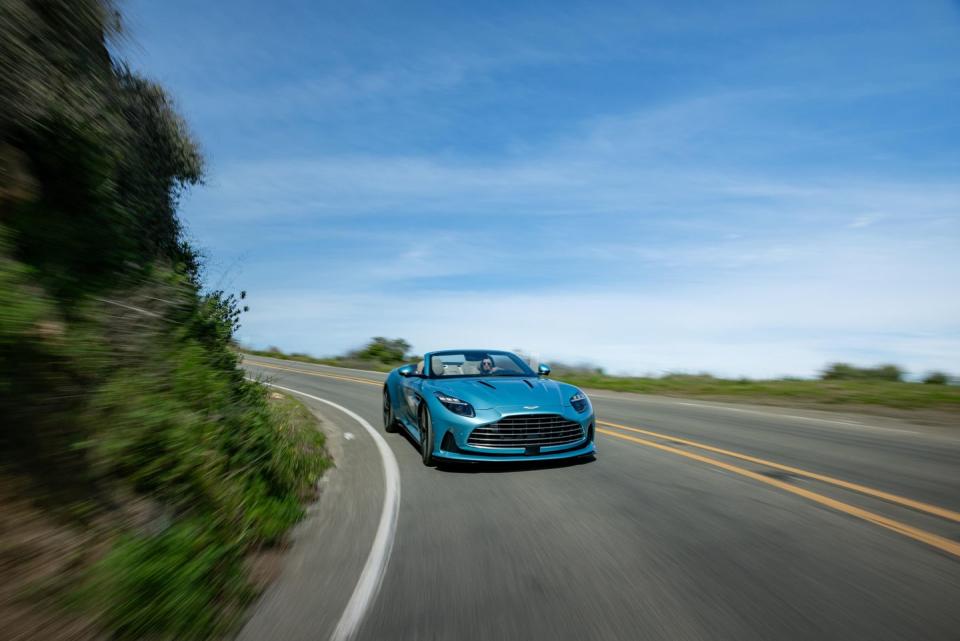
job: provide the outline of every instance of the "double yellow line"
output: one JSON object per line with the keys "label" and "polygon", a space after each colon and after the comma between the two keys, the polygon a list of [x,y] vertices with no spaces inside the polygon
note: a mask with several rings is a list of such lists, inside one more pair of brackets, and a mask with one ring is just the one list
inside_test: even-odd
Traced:
{"label": "double yellow line", "polygon": [[[727,462],[630,435],[598,427],[598,432],[710,465],[777,488],[893,531],[953,555],[960,557],[960,543],[832,498]],[[944,518],[956,522],[960,522],[960,513],[824,475],[777,463],[685,439],[599,420],[599,424],[639,433],[750,462],[830,484]]]}
{"label": "double yellow line", "polygon": [[[949,554],[960,557],[960,543],[838,500],[724,461],[635,436],[636,434],[680,444],[707,452],[751,463],[835,486],[955,522],[960,522],[960,513],[947,509],[840,479],[683,438],[639,428],[600,420],[597,424],[632,434],[597,427],[597,431],[605,435],[621,439],[716,467],[805,498],[816,503],[885,528],[926,544]],[[377,386],[382,386],[383,382],[364,378],[268,364],[257,361],[249,361],[257,366],[309,375]]]}

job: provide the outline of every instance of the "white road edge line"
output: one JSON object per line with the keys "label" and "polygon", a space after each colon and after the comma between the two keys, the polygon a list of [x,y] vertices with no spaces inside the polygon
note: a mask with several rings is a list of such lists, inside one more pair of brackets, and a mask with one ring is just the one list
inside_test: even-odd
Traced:
{"label": "white road edge line", "polygon": [[348,641],[356,635],[363,618],[379,591],[392,551],[398,520],[400,492],[400,479],[398,463],[391,449],[383,437],[363,418],[351,410],[331,401],[297,390],[270,383],[263,383],[267,385],[307,397],[338,409],[358,422],[372,437],[380,454],[384,468],[385,494],[379,523],[369,555],[352,594],[331,637],[331,641]]}
{"label": "white road edge line", "polygon": [[[337,366],[326,365],[301,361],[293,361],[285,359],[273,358],[275,360],[296,365],[300,365],[311,366],[318,369],[316,371],[338,371],[342,370],[356,372],[369,375],[368,379],[377,382],[384,382],[388,373],[369,370]],[[254,360],[250,360],[251,364],[261,364]],[[270,357],[260,357],[254,356],[251,358],[272,358]],[[244,354],[244,358],[247,358],[249,355]],[[384,378],[376,378],[382,376]]]}

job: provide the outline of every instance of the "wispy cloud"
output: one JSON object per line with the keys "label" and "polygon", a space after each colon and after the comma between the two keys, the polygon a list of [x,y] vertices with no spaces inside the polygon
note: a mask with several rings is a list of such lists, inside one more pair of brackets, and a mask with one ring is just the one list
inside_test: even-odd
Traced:
{"label": "wispy cloud", "polygon": [[856,229],[870,226],[883,219],[883,216],[872,214],[865,214],[856,217],[853,221],[848,224],[848,227]]}

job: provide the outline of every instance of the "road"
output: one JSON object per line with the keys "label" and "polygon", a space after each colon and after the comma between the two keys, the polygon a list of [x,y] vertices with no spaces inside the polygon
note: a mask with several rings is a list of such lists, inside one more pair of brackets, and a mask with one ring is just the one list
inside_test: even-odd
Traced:
{"label": "road", "polygon": [[246,356],[244,366],[253,375],[316,398],[301,397],[324,418],[338,465],[312,514],[298,530],[283,573],[256,608],[240,639],[330,639],[368,559],[384,499],[384,470],[373,439],[354,418],[316,399],[325,399],[353,411],[380,431],[399,467],[400,493],[398,520],[382,582],[356,630],[357,639],[571,639],[771,639],[956,640],[960,638],[960,434],[875,419],[599,392],[591,395],[600,422],[596,462],[546,466],[425,468],[413,444],[400,434],[383,434],[380,409],[381,374]]}

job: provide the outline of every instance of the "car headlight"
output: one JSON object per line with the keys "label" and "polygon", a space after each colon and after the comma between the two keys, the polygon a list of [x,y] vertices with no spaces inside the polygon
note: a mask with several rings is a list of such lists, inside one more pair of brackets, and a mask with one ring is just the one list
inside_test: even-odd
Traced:
{"label": "car headlight", "polygon": [[467,402],[455,397],[439,392],[434,392],[437,399],[450,411],[458,415],[468,417],[475,417],[475,412],[473,406]]}
{"label": "car headlight", "polygon": [[588,400],[586,395],[582,392],[579,392],[570,398],[570,403],[576,411],[581,413],[585,411],[588,407]]}

